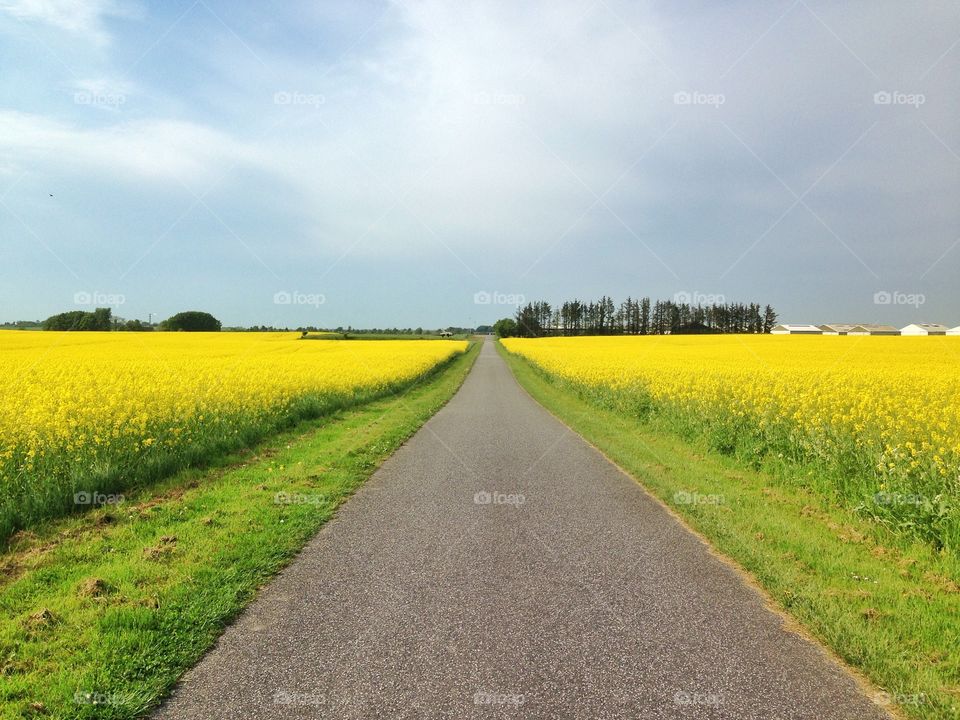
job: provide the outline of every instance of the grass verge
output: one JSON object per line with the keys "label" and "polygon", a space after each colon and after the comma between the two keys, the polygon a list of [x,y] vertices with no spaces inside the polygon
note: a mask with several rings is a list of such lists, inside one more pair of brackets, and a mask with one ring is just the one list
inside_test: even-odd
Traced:
{"label": "grass verge", "polygon": [[617,463],[723,553],[744,568],[783,609],[850,666],[858,670],[884,691],[879,700],[905,716],[927,720],[954,720],[960,716],[960,560],[954,555],[938,552],[925,543],[898,536],[812,492],[665,431],[653,421],[645,421],[593,405],[523,359],[509,353],[497,344],[520,384],[537,401]]}
{"label": "grass verge", "polygon": [[460,333],[445,337],[438,334],[429,333],[414,335],[383,333],[360,333],[325,331],[321,332],[308,333],[302,336],[301,340],[469,340],[471,336],[465,333]]}
{"label": "grass verge", "polygon": [[351,493],[457,391],[480,350],[476,343],[466,353],[399,395],[302,423],[246,451],[222,458],[208,470],[191,469],[125,498],[125,503],[46,524],[19,534],[11,548],[0,556],[0,718],[135,718],[149,711],[200,657],[265,582],[291,560]]}

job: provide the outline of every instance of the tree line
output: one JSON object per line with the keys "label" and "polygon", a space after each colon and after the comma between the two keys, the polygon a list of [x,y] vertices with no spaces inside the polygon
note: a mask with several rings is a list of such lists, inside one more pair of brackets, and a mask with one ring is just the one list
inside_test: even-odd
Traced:
{"label": "tree line", "polygon": [[[64,331],[194,331],[216,332],[224,329],[220,321],[210,314],[202,311],[188,311],[179,313],[155,325],[138,320],[125,320],[113,315],[111,308],[97,308],[91,311],[75,310],[54,315],[41,322],[25,322],[9,323],[0,327],[41,327],[45,330]],[[379,328],[363,329],[338,327],[334,329],[307,326],[295,328],[299,332],[334,332],[342,334],[366,334],[407,336],[438,335],[445,329],[403,328]],[[228,327],[227,330],[237,332],[268,332],[293,331],[288,327],[260,326],[247,327]],[[454,334],[467,334],[492,331],[492,326],[482,326],[476,329],[450,326],[445,330]]]}
{"label": "tree line", "polygon": [[[110,308],[97,308],[92,311],[72,311],[54,315],[46,319],[42,325],[43,330],[60,331],[132,331],[136,332],[153,331],[155,326],[138,320],[124,320],[114,317]],[[208,313],[199,311],[186,311],[175,315],[160,323],[158,328],[163,331],[210,331],[217,332],[221,330],[221,322]]]}
{"label": "tree line", "polygon": [[495,332],[502,337],[518,336],[525,337],[591,335],[661,335],[670,334],[769,333],[776,324],[777,314],[769,304],[764,307],[757,303],[716,303],[705,305],[665,300],[652,301],[649,297],[634,299],[630,297],[618,305],[607,295],[596,301],[586,302],[576,299],[554,306],[544,301],[531,302],[518,309],[515,318],[505,318],[495,324]]}

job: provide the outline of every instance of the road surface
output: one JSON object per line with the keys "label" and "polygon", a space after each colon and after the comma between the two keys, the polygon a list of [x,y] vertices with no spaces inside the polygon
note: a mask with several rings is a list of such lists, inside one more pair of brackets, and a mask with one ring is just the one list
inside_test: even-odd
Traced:
{"label": "road surface", "polygon": [[766,608],[760,596],[634,482],[526,395],[488,341],[458,395],[387,461],[226,632],[155,716],[162,719],[357,718],[506,718],[583,719],[754,718],[758,720],[867,720],[887,717],[827,654],[785,628],[781,618]]}

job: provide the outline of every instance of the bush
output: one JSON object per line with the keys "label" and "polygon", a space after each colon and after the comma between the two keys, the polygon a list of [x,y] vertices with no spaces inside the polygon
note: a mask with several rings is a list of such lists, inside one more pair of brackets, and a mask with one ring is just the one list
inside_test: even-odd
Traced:
{"label": "bush", "polygon": [[124,324],[117,327],[117,330],[121,331],[142,332],[147,332],[155,330],[152,325],[145,323],[137,319],[133,320],[129,320]]}
{"label": "bush", "polygon": [[177,314],[168,319],[161,324],[161,329],[172,331],[205,332],[219,332],[222,326],[220,321],[208,313],[200,311],[185,311]]}
{"label": "bush", "polygon": [[111,331],[112,310],[108,308],[97,308],[94,312],[74,311],[59,314],[49,317],[43,324],[43,330],[62,331]]}
{"label": "bush", "polygon": [[517,334],[517,322],[510,318],[505,318],[497,321],[493,326],[493,330],[498,337],[504,338],[515,337]]}

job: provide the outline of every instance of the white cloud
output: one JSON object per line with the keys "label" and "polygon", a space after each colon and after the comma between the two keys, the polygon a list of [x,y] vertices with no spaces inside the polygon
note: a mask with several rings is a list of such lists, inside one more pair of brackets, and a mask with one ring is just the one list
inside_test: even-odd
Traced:
{"label": "white cloud", "polygon": [[[942,243],[941,231],[955,224],[956,164],[912,116],[871,103],[878,83],[833,33],[841,37],[883,75],[889,10],[866,10],[855,18],[821,10],[832,34],[800,5],[764,36],[779,13],[768,8],[755,17],[731,8],[672,16],[667,5],[648,2],[489,2],[465,6],[413,0],[396,5],[365,40],[353,45],[372,17],[343,32],[344,55],[322,56],[301,45],[245,48],[229,34],[194,48],[198,84],[178,87],[171,104],[151,106],[154,119],[125,119],[141,108],[127,103],[114,125],[98,128],[12,113],[0,115],[0,145],[26,152],[31,148],[55,146],[75,169],[174,184],[183,181],[199,192],[238,162],[262,172],[271,186],[233,201],[246,207],[279,202],[287,205],[285,241],[323,253],[364,238],[351,254],[387,256],[454,251],[484,257],[511,251],[525,267],[569,231],[566,244],[583,246],[600,238],[617,237],[633,262],[663,268],[594,197],[620,181],[604,200],[659,253],[718,276],[795,200],[763,163],[799,194],[830,170],[806,201],[852,245],[868,255],[870,242],[892,248],[917,212],[938,220],[928,242]],[[920,76],[953,42],[933,9],[902,44],[905,61]],[[925,82],[932,101],[916,114],[956,147],[955,125],[948,58]],[[677,106],[672,98],[680,89],[726,94],[720,108]],[[123,94],[137,92],[93,73],[77,90]],[[800,206],[760,246],[789,237],[809,217]],[[273,104],[277,91],[323,95],[322,105]],[[875,121],[880,123],[853,152],[839,160],[860,133]],[[824,228],[817,226],[827,242],[846,253]],[[705,248],[704,257],[690,258],[689,247]],[[196,121],[163,119],[162,110]],[[895,117],[913,124],[909,130],[892,124]],[[914,87],[893,77],[891,87]],[[251,45],[252,32],[236,27]],[[750,147],[743,147],[723,122]]]}
{"label": "white cloud", "polygon": [[109,41],[109,35],[104,25],[105,17],[127,17],[139,13],[139,6],[130,4],[121,5],[113,0],[0,0],[0,9],[22,21],[43,23],[73,34],[85,36],[97,44],[104,44]]}
{"label": "white cloud", "polygon": [[120,122],[107,127],[88,129],[34,115],[0,110],[0,148],[25,166],[29,163],[48,162],[58,164],[61,172],[94,173],[123,183],[132,178],[138,181],[159,181],[174,187],[181,183],[198,194],[232,167],[243,165],[269,165],[269,153],[237,141],[224,133],[195,123],[167,120],[140,120]]}
{"label": "white cloud", "polygon": [[[385,44],[353,53],[319,81],[308,73],[284,73],[284,86],[327,93],[327,102],[317,113],[299,112],[303,126],[271,140],[311,213],[327,238],[357,238],[399,199],[404,198],[385,222],[352,251],[358,254],[394,254],[426,249],[443,253],[440,241],[456,250],[474,248],[481,237],[486,248],[535,248],[554,241],[596,200],[580,179],[599,195],[666,129],[649,100],[651,92],[670,97],[658,64],[621,21],[598,6],[592,13],[589,3],[561,8],[547,2],[528,9],[515,3],[487,5],[466,15],[446,4],[403,3]],[[634,192],[637,200],[649,187],[641,175],[626,176],[619,189]],[[659,46],[665,41],[651,30],[648,41]]]}

